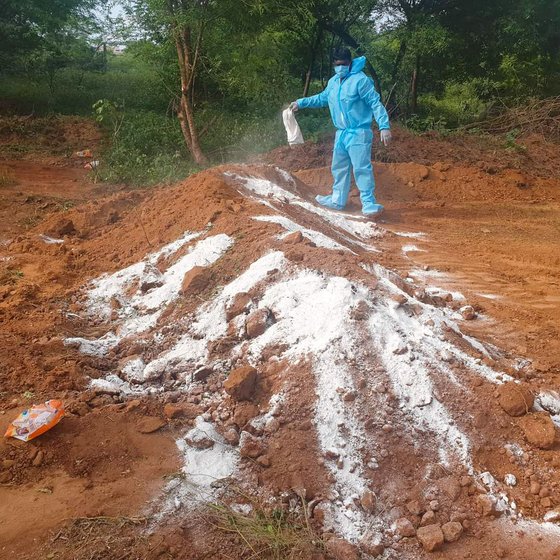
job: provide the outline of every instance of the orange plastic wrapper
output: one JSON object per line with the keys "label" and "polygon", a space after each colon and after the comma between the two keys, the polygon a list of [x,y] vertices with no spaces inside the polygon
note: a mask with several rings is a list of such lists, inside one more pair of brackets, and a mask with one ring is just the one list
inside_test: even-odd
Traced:
{"label": "orange plastic wrapper", "polygon": [[91,150],[89,149],[85,149],[87,150],[77,151],[75,155],[80,158],[89,158],[93,155]]}
{"label": "orange plastic wrapper", "polygon": [[12,422],[5,433],[5,437],[13,437],[23,441],[29,441],[44,433],[53,427],[60,421],[64,414],[63,402],[56,400],[49,400],[43,404],[37,405],[33,405],[31,408],[24,411]]}

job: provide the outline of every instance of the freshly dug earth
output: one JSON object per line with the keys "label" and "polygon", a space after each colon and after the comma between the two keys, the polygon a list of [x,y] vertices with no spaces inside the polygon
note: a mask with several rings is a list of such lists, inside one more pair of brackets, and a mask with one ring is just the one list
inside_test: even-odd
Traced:
{"label": "freshly dug earth", "polygon": [[[314,558],[384,553],[386,558],[560,558],[559,532],[539,522],[560,506],[557,445],[554,424],[559,368],[559,276],[560,182],[548,176],[471,164],[462,146],[437,139],[442,154],[455,154],[451,161],[377,164],[378,197],[388,211],[372,228],[356,216],[314,212],[313,196],[331,185],[327,168],[299,169],[295,178],[268,166],[226,166],[201,173],[176,186],[145,192],[105,194],[90,188],[91,201],[48,216],[28,231],[14,224],[5,229],[0,293],[2,374],[1,429],[29,403],[61,397],[69,413],[56,428],[29,444],[5,440],[0,448],[3,503],[2,554],[24,558],[38,552],[58,558],[117,558],[132,554],[140,558],[248,558],[252,554],[239,536],[230,536],[209,524],[204,503],[224,500],[241,507],[224,487],[233,486],[256,503],[309,503],[311,528],[323,537]],[[518,381],[536,402],[510,416],[506,410],[501,380]],[[25,182],[2,190],[4,216],[26,187]],[[406,140],[394,149],[414,162],[423,141]],[[56,199],[65,193],[56,190],[58,167],[53,166],[47,195]],[[472,304],[477,317],[467,322],[455,311]],[[286,149],[267,157],[282,168]],[[228,380],[228,372],[249,363],[256,369],[236,373]],[[102,541],[108,522],[115,540]],[[64,243],[48,243],[39,235],[48,234]],[[360,210],[354,193],[349,212]],[[478,149],[489,166],[494,156]],[[104,284],[87,283],[107,273]],[[20,536],[33,527],[24,545]],[[69,535],[80,547],[68,547]]]}

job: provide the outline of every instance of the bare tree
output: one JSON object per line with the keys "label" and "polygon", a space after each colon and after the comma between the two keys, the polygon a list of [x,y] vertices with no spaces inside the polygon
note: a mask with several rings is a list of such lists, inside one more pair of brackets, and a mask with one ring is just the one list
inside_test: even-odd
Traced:
{"label": "bare tree", "polygon": [[208,162],[200,146],[199,137],[194,117],[194,93],[195,79],[198,67],[204,31],[206,26],[209,0],[166,0],[171,20],[171,30],[176,49],[179,68],[181,88],[177,109],[177,113],[186,145],[196,163],[202,166]]}

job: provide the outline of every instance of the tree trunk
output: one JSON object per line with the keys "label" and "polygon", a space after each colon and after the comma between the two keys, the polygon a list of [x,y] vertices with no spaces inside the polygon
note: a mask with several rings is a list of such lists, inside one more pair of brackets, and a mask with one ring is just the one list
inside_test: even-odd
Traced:
{"label": "tree trunk", "polygon": [[313,42],[311,46],[310,58],[308,68],[306,73],[304,87],[302,97],[307,97],[309,92],[310,84],[311,84],[312,72],[315,61],[316,53],[321,41],[322,37],[322,28],[319,23],[316,35]]}
{"label": "tree trunk", "polygon": [[399,112],[397,111],[396,92],[396,88],[399,70],[403,59],[406,53],[407,45],[406,40],[403,40],[400,44],[399,50],[394,62],[392,71],[391,76],[391,82],[392,84],[389,96],[386,105],[387,110],[390,115],[395,115]]}
{"label": "tree trunk", "polygon": [[407,44],[406,40],[402,40],[400,44],[399,50],[394,63],[391,76],[392,82],[396,81],[399,69],[405,54],[406,54]]}
{"label": "tree trunk", "polygon": [[374,82],[374,86],[380,97],[380,101],[382,101],[382,95],[381,82],[379,77],[377,73],[372,64],[368,61],[367,62],[367,66],[369,71],[372,76],[373,82]]}
{"label": "tree trunk", "polygon": [[198,132],[194,120],[193,94],[195,73],[202,32],[202,29],[197,40],[197,44],[194,54],[191,42],[191,31],[188,26],[182,25],[174,28],[175,42],[177,52],[181,84],[181,90],[180,101],[177,113],[186,145],[193,158],[198,165],[206,165],[208,161],[200,146]]}
{"label": "tree trunk", "polygon": [[411,83],[411,113],[413,114],[417,113],[418,105],[418,86],[419,76],[420,58],[418,54],[416,57],[415,66],[412,74]]}

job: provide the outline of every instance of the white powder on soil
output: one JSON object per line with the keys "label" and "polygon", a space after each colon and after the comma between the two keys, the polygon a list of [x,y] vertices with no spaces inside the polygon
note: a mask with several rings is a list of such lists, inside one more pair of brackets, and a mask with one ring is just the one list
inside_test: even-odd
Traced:
{"label": "white powder on soil", "polygon": [[[450,410],[436,398],[435,388],[443,381],[460,388],[462,382],[453,371],[453,363],[460,364],[466,374],[479,375],[495,383],[499,374],[447,340],[443,335],[444,325],[460,332],[451,310],[424,304],[402,291],[390,280],[391,274],[380,266],[369,270],[380,279],[375,294],[359,283],[315,271],[290,268],[282,252],[273,252],[261,257],[180,325],[185,331],[174,346],[158,355],[157,348],[164,338],[159,332],[153,335],[156,359],[145,365],[139,357],[124,364],[120,377],[114,375],[92,381],[92,385],[109,393],[157,392],[163,390],[158,380],[163,371],[206,360],[208,343],[225,336],[227,329],[226,310],[237,293],[250,291],[273,270],[280,271],[280,279],[266,286],[258,308],[268,307],[276,320],[262,335],[233,348],[232,355],[245,355],[253,363],[257,363],[268,345],[281,345],[287,348],[280,357],[296,364],[309,358],[316,382],[315,422],[319,446],[325,457],[325,464],[334,478],[330,515],[337,531],[350,541],[357,542],[364,533],[381,529],[383,518],[367,516],[356,504],[367,487],[363,451],[376,452],[377,444],[365,431],[356,413],[357,402],[344,402],[340,392],[354,391],[351,362],[360,360],[360,349],[366,347],[374,350],[385,369],[399,403],[402,418],[414,438],[418,439],[417,428],[423,430],[423,444],[435,452],[443,464],[462,463],[472,472],[468,438],[457,426]],[[118,296],[122,304],[119,315],[123,322],[117,331],[95,340],[73,339],[84,352],[106,352],[127,334],[143,332],[154,326],[162,309],[177,296],[184,274],[194,266],[205,266],[217,260],[231,245],[231,239],[224,235],[205,238],[157,278],[163,283],[144,294],[138,291],[131,296],[123,295],[162,256],[170,256],[199,234],[186,234],[182,238],[126,269],[93,282],[88,298],[91,313],[108,319],[111,314],[111,299]],[[177,444],[185,460],[184,478],[170,483],[167,490],[169,497],[162,515],[184,505],[214,499],[217,481],[234,475],[238,461],[238,451],[226,444],[213,425],[198,417],[195,428],[215,443],[208,449],[196,449],[180,439]],[[336,228],[366,240],[380,233],[371,223],[317,207],[278,185],[264,179],[233,176],[258,196],[296,205],[317,215]],[[304,228],[285,216],[260,216],[255,219],[277,223],[289,231],[299,230],[318,245],[334,249],[343,247],[324,233]],[[351,318],[351,311],[364,300],[371,310],[361,332]],[[268,412],[254,421],[258,427],[264,427],[288,395],[282,394],[271,399]],[[403,294],[418,312],[410,315],[390,298],[391,294]],[[474,338],[464,337],[478,351],[486,350],[485,346]],[[130,384],[152,380],[154,384],[140,387]],[[404,237],[420,237],[424,234],[400,233]],[[283,174],[285,182],[294,184],[289,174]],[[370,456],[369,465],[376,465],[375,457]],[[277,210],[268,200],[260,201]],[[544,397],[539,403],[551,406]]]}
{"label": "white powder on soil", "polygon": [[319,216],[331,225],[343,230],[352,235],[365,240],[381,236],[384,232],[377,228],[373,223],[352,215],[326,209],[311,203],[303,199],[297,195],[266,179],[254,177],[247,177],[229,173],[224,174],[242,183],[245,188],[259,196],[272,198],[280,202],[297,205],[310,212]]}
{"label": "white powder on soil", "polygon": [[401,247],[401,249],[403,253],[414,252],[427,252],[424,250],[419,248],[415,245],[406,245]]}
{"label": "white powder on soil", "polygon": [[329,249],[349,251],[350,250],[326,235],[315,230],[305,228],[293,221],[283,216],[258,216],[253,218],[259,221],[275,223],[283,227],[288,233],[280,236],[280,240],[291,232],[301,231],[302,235],[313,242],[319,247],[323,247]]}
{"label": "white powder on soil", "polygon": [[212,300],[202,305],[198,312],[196,313],[191,326],[191,332],[186,333],[171,349],[149,363],[144,370],[144,379],[157,378],[167,368],[172,364],[176,366],[181,363],[193,365],[206,360],[208,343],[225,335],[227,330],[226,309],[238,292],[247,292],[266,277],[270,271],[283,268],[286,262],[283,252],[270,252],[256,261],[244,272],[221,290],[219,294]]}
{"label": "white powder on soil", "polygon": [[161,284],[145,293],[138,288],[132,296],[128,297],[125,292],[140,281],[147,265],[153,266],[161,256],[169,256],[178,250],[188,242],[200,234],[188,234],[182,236],[179,240],[167,245],[157,252],[150,255],[143,261],[132,265],[111,275],[105,275],[92,282],[92,288],[88,291],[87,304],[88,313],[108,320],[112,311],[111,302],[113,298],[118,298],[120,306],[118,313],[121,322],[115,333],[111,332],[98,339],[90,340],[78,337],[66,339],[64,344],[78,346],[83,354],[102,356],[126,337],[146,332],[155,326],[163,310],[178,297],[184,275],[195,266],[209,266],[218,260],[233,244],[233,240],[224,234],[208,237],[198,242],[187,254],[180,258],[161,275]]}

